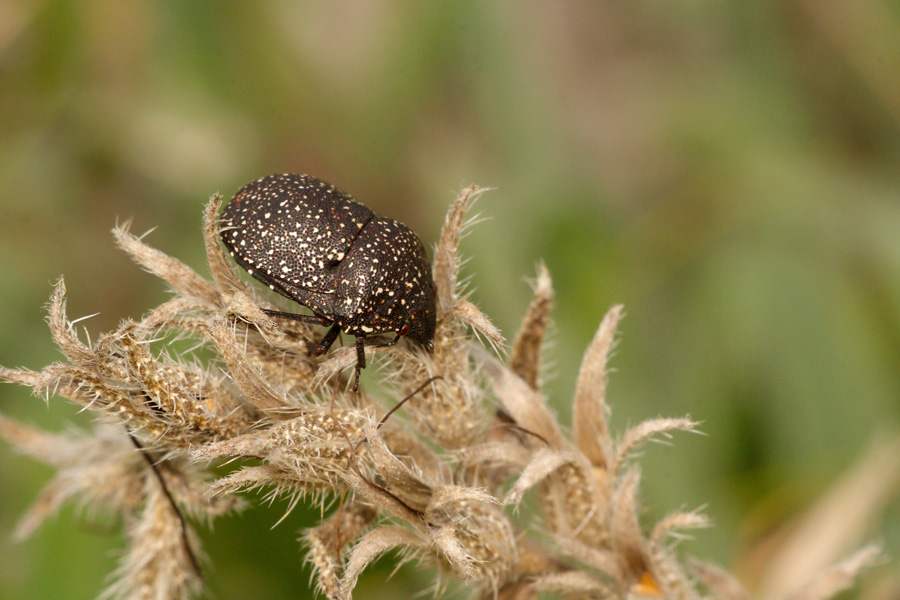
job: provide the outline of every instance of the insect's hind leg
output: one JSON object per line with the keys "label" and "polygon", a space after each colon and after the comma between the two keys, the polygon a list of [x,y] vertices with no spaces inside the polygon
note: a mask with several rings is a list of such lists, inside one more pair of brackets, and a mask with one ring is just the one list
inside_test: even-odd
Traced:
{"label": "insect's hind leg", "polygon": [[320,356],[326,353],[339,335],[340,331],[339,325],[334,324],[328,331],[317,346],[314,352],[315,356]]}
{"label": "insect's hind leg", "polygon": [[272,317],[288,319],[300,322],[316,324],[326,326],[331,325],[333,321],[324,317],[316,315],[310,315],[286,312],[267,309],[263,309],[263,312],[267,315]]}
{"label": "insect's hind leg", "polygon": [[[334,321],[318,314],[309,315],[268,309],[262,309],[265,314],[272,317],[282,318],[300,322],[316,324],[326,326],[330,326]],[[266,284],[272,290],[287,298],[296,300],[295,296],[280,283],[265,276],[256,271],[253,276]]]}
{"label": "insect's hind leg", "polygon": [[314,356],[320,356],[326,353],[334,342],[340,333],[340,326],[336,324],[330,319],[316,315],[309,315],[264,309],[264,313],[272,317],[288,319],[300,322],[316,324],[331,327],[316,347],[314,351]]}

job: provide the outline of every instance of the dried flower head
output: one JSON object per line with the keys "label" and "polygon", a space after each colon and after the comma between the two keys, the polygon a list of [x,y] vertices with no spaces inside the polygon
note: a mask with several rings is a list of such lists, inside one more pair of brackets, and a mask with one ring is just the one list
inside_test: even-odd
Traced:
{"label": "dried flower head", "polygon": [[[540,265],[532,301],[505,363],[474,339],[473,331],[501,349],[504,338],[460,287],[458,246],[468,206],[484,189],[464,188],[450,208],[435,254],[433,271],[438,312],[433,355],[414,345],[365,349],[381,361],[384,386],[396,393],[393,405],[378,404],[364,391],[351,393],[346,371],[356,360],[350,347],[317,358],[313,351],[320,333],[308,323],[273,321],[263,309],[275,309],[235,275],[218,243],[219,196],[212,198],[205,211],[204,236],[212,282],[118,226],[113,232],[120,247],[171,288],[175,296],[136,321],[127,320],[92,344],[81,341],[66,314],[66,289],[61,279],[50,298],[49,329],[67,360],[38,371],[0,369],[0,378],[32,387],[37,394],[62,396],[100,416],[95,429],[67,435],[48,434],[0,416],[0,434],[22,451],[59,469],[19,526],[17,534],[25,537],[69,499],[123,517],[129,546],[105,598],[191,598],[202,590],[200,551],[193,527],[246,505],[240,493],[253,489],[321,502],[341,498],[328,517],[302,535],[319,592],[331,599],[349,599],[361,571],[384,552],[400,548],[403,561],[414,558],[461,582],[471,597],[527,599],[549,591],[566,598],[701,598],[698,579],[714,597],[742,600],[751,596],[720,568],[697,562],[689,572],[670,543],[673,532],[709,525],[699,512],[677,512],[652,525],[640,523],[640,475],[635,451],[648,440],[697,429],[691,418],[661,418],[638,424],[616,437],[610,429],[606,370],[623,308],[610,309],[583,357],[572,407],[571,437],[550,408],[541,385],[541,358],[553,297],[550,274]],[[877,560],[878,550],[869,546],[813,580],[792,598],[826,598],[845,588],[856,574]],[[169,354],[159,340],[191,338],[215,350],[215,358],[202,363],[188,354]],[[229,460],[234,470],[216,479],[203,467]],[[521,515],[516,507],[530,494],[538,513]]]}

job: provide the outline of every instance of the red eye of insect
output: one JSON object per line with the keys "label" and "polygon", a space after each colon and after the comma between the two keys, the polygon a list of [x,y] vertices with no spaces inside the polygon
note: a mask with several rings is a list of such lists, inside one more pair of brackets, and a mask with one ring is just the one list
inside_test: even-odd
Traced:
{"label": "red eye of insect", "polygon": [[399,336],[406,336],[409,332],[409,326],[408,324],[404,324],[400,329],[398,333]]}

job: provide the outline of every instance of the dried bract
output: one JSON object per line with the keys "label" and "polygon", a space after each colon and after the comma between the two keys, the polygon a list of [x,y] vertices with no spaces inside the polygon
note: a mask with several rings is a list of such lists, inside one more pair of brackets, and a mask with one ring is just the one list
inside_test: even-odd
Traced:
{"label": "dried bract", "polygon": [[[467,296],[459,281],[459,246],[469,206],[485,189],[465,188],[451,206],[433,258],[437,314],[433,355],[405,341],[389,349],[368,348],[369,358],[379,365],[385,403],[375,402],[366,390],[353,394],[345,372],[357,362],[351,347],[315,357],[320,329],[304,322],[271,319],[278,311],[235,274],[220,248],[217,218],[221,199],[213,197],[205,210],[203,235],[212,281],[118,226],[113,232],[119,245],[148,271],[163,279],[176,295],[138,320],[126,320],[91,344],[81,340],[66,314],[66,289],[61,279],[52,292],[49,314],[50,333],[67,360],[37,371],[0,368],[0,379],[31,387],[41,397],[60,396],[99,416],[93,430],[51,435],[0,416],[0,434],[19,450],[58,469],[16,531],[23,538],[69,500],[88,508],[88,514],[116,516],[125,525],[127,546],[113,584],[102,597],[137,599],[184,599],[202,594],[201,555],[194,528],[242,508],[244,491],[263,490],[263,500],[288,495],[291,508],[303,499],[319,502],[328,515],[301,534],[320,594],[334,600],[349,599],[364,568],[387,551],[399,551],[399,560],[417,559],[455,582],[474,599],[532,600],[545,591],[567,598],[701,598],[694,576],[717,598],[745,600],[751,596],[721,569],[696,562],[690,576],[671,541],[676,531],[709,525],[697,512],[674,513],[653,524],[641,523],[639,450],[647,440],[666,440],[673,431],[696,431],[697,423],[688,418],[660,418],[637,424],[616,437],[611,430],[606,378],[622,307],[610,309],[585,353],[571,407],[574,421],[561,425],[541,388],[541,365],[554,291],[547,268],[539,266],[533,298],[506,363],[497,357],[504,338]],[[820,600],[837,594],[878,557],[878,549],[869,546],[838,565],[824,570],[791,598]],[[210,351],[202,355],[176,352],[167,342],[188,339]]]}

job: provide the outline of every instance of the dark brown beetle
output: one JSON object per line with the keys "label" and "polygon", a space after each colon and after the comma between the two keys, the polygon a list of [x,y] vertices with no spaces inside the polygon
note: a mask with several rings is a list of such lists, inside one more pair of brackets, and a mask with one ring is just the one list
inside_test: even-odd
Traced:
{"label": "dark brown beetle", "polygon": [[331,326],[316,348],[315,355],[326,353],[341,331],[356,336],[357,359],[353,391],[358,390],[360,372],[366,365],[364,347],[366,336],[394,332],[397,336],[385,345],[393,345],[402,336],[408,336],[432,351],[436,314],[436,292],[428,259],[421,241],[408,227],[392,219],[379,216],[347,194],[313,176],[292,174],[269,175],[246,185],[234,197],[222,213],[219,233],[234,260],[251,275],[280,294],[310,309],[314,315],[265,310],[271,316]]}

